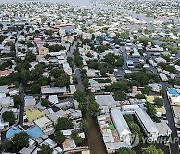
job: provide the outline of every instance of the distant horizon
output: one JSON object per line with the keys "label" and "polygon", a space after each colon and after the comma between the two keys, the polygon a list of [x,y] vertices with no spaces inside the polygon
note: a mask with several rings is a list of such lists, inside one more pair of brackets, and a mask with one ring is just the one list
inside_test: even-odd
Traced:
{"label": "distant horizon", "polygon": [[59,3],[68,3],[73,5],[84,6],[88,6],[92,4],[92,1],[100,1],[98,0],[74,0],[76,1],[72,0],[0,0],[0,3],[10,3],[25,2],[44,2]]}

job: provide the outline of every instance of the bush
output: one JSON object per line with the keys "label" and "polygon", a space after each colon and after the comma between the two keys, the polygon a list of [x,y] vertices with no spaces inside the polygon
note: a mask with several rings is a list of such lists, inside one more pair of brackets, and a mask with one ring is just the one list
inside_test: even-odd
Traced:
{"label": "bush", "polygon": [[10,125],[13,125],[15,122],[15,116],[13,112],[14,111],[7,111],[3,113],[2,116],[2,117],[5,122],[9,122]]}
{"label": "bush", "polygon": [[57,123],[55,126],[56,131],[57,130],[60,130],[73,129],[73,124],[71,120],[65,117],[60,117],[62,118],[58,118]]}
{"label": "bush", "polygon": [[52,154],[53,153],[53,149],[51,148],[47,145],[43,144],[40,148],[42,149],[36,153],[38,154]]}
{"label": "bush", "polygon": [[74,141],[77,147],[79,145],[83,142],[83,139],[82,138],[78,136],[78,132],[76,131],[77,130],[73,131],[71,136]]}
{"label": "bush", "polygon": [[16,134],[15,135],[12,140],[15,147],[16,146],[18,148],[24,147],[28,147],[29,143],[29,136],[24,132],[20,132],[22,133]]}
{"label": "bush", "polygon": [[61,131],[59,131],[55,132],[55,134],[54,139],[57,144],[62,144],[65,140],[66,139],[64,135],[63,135]]}

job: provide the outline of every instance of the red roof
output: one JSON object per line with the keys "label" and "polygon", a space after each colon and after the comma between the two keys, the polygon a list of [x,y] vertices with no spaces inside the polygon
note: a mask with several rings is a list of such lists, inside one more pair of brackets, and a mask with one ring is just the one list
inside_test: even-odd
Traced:
{"label": "red roof", "polygon": [[4,71],[0,71],[0,76],[7,76],[11,74],[12,72],[13,71],[5,70]]}

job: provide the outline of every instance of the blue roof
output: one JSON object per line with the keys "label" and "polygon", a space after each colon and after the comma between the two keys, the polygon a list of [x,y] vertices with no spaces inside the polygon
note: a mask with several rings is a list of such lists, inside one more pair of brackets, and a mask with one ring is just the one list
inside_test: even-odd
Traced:
{"label": "blue roof", "polygon": [[176,89],[170,89],[168,90],[169,94],[175,95],[179,95]]}
{"label": "blue roof", "polygon": [[99,40],[96,40],[95,38],[94,42],[97,46],[98,45],[100,44]]}
{"label": "blue roof", "polygon": [[34,138],[38,138],[42,136],[43,135],[43,131],[37,126],[34,127],[30,129],[27,129],[26,132],[28,135]]}
{"label": "blue roof", "polygon": [[14,127],[11,128],[6,132],[6,138],[8,139],[14,137],[14,135],[19,133],[23,131],[18,128]]}
{"label": "blue roof", "polygon": [[25,99],[33,99],[33,96],[27,96],[29,95],[25,96]]}

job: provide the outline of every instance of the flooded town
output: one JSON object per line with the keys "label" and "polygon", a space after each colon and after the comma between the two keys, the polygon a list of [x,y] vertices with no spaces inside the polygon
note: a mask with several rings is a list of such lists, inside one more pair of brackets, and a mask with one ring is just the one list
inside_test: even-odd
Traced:
{"label": "flooded town", "polygon": [[178,154],[180,150],[180,34],[180,0],[74,0],[0,0],[0,153],[5,154]]}

